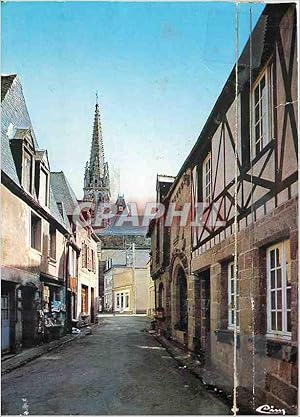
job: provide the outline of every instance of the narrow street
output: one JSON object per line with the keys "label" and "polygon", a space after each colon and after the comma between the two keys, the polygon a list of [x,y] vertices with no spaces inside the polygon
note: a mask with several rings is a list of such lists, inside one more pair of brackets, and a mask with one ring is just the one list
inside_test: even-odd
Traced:
{"label": "narrow street", "polygon": [[155,339],[143,331],[149,324],[145,317],[118,317],[106,317],[98,327],[93,330],[93,334],[73,342],[37,359],[18,369],[2,377],[2,414],[10,414],[19,415],[24,413],[23,403],[27,402],[29,414],[77,414],[87,415],[138,414],[217,414],[226,415],[231,413],[228,407],[219,399],[204,389],[199,380],[184,369],[180,369],[175,361]]}

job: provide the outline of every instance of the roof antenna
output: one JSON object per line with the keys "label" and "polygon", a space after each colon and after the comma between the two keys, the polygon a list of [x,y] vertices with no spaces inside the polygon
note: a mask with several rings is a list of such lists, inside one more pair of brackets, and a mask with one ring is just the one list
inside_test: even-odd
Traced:
{"label": "roof antenna", "polygon": [[96,105],[98,105],[98,91],[96,91]]}

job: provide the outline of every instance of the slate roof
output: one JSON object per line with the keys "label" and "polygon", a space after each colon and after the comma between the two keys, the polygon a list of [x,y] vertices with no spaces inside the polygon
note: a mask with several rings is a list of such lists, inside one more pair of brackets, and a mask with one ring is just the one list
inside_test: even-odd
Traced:
{"label": "slate roof", "polygon": [[[17,185],[21,188],[21,185],[18,177],[14,160],[11,152],[10,141],[13,137],[21,138],[30,130],[34,143],[34,145],[39,156],[46,151],[38,150],[38,145],[27,108],[21,84],[16,74],[11,75],[1,76],[1,170]],[[50,213],[60,224],[68,230],[70,230],[69,224],[62,217],[59,211],[50,184]]]}
{"label": "slate roof", "polygon": [[51,186],[54,194],[54,196],[57,202],[62,202],[67,215],[74,215],[74,210],[78,205],[77,197],[76,196],[63,171],[58,172],[51,172],[50,179]]}
{"label": "slate roof", "polygon": [[[132,251],[130,250],[120,249],[103,249],[102,252],[103,259],[107,259],[111,258],[112,260],[112,266],[116,267],[119,266],[126,266],[126,253],[129,257],[130,260],[132,256]],[[146,268],[150,258],[149,250],[147,249],[136,249],[135,252],[135,267],[138,268]]]}
{"label": "slate roof", "polygon": [[[100,237],[103,236],[125,236],[123,235],[130,236],[146,236],[148,228],[148,224],[145,226],[142,225],[142,217],[138,217],[137,221],[139,225],[133,225],[136,223],[135,221],[131,222],[132,221],[125,222],[120,226],[116,225],[117,219],[118,221],[118,216],[116,216],[110,220],[114,223],[110,225],[107,228],[103,229],[99,229],[99,232],[95,227],[96,232]],[[128,217],[132,219],[133,219],[133,215],[132,217]]]}
{"label": "slate roof", "polygon": [[16,74],[10,74],[12,75],[2,76],[1,83],[1,102],[2,102],[13,82],[17,76]]}
{"label": "slate roof", "polygon": [[128,236],[132,235],[137,236],[146,236],[147,232],[147,226],[134,226],[128,225],[124,225],[120,227],[114,226],[109,227],[109,228],[97,233],[101,237],[102,235],[107,236],[112,235],[110,236],[124,235]]}
{"label": "slate roof", "polygon": [[60,212],[58,208],[57,204],[51,185],[50,186],[50,196],[49,194],[50,200],[50,211],[52,216],[61,224],[63,224],[66,229],[71,233],[71,227],[68,219],[67,216]]}

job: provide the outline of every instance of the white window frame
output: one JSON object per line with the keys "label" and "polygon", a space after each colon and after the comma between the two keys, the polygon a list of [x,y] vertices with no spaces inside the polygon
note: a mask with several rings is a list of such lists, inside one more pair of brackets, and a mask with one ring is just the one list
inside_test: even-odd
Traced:
{"label": "white window frame", "polygon": [[[48,206],[48,187],[49,177],[47,172],[41,165],[40,171],[40,175],[39,194],[39,201],[42,206]],[[41,181],[43,177],[45,181]]]}
{"label": "white window frame", "polygon": [[[287,309],[287,290],[291,290],[291,275],[290,278],[290,284],[287,286],[287,272],[291,273],[290,264],[290,257],[286,252],[286,246],[290,252],[290,240],[286,240],[277,243],[267,248],[267,323],[267,336],[287,339],[291,339],[291,331],[287,331],[287,319],[288,311],[291,315],[291,308]],[[272,329],[272,312],[275,313],[277,323],[277,312],[281,312],[282,314],[281,322],[282,320],[282,330]],[[271,252],[275,250],[275,254],[277,249],[281,254],[281,264],[280,269],[275,260],[275,267],[271,269]],[[279,290],[281,289],[281,309],[277,309],[277,300],[278,302],[277,293],[278,290],[277,285],[277,271],[281,269],[281,286]],[[277,287],[271,287],[271,273],[274,271],[275,276],[274,281]],[[272,308],[272,293],[275,292],[275,308]],[[287,261],[289,261],[288,267],[287,265]]]}
{"label": "white window frame", "polygon": [[[33,180],[32,176],[33,158],[32,154],[25,148],[23,152],[23,158],[22,177],[22,183],[23,187],[27,192],[31,194],[32,190],[32,184]],[[26,183],[27,178],[29,181],[29,184]],[[29,178],[25,175],[28,173],[29,174]],[[29,163],[29,170],[28,168],[27,163]],[[25,164],[27,168],[26,170],[25,168]]]}
{"label": "white window frame", "polygon": [[[261,73],[253,85],[251,95],[252,93],[252,101],[251,99],[252,110],[252,158],[255,158],[267,145],[271,140],[272,130],[271,126],[272,116],[272,90],[271,86],[272,74],[270,73],[271,69],[268,64]],[[255,103],[255,92],[258,87],[259,89],[259,98],[258,100],[259,106],[262,102],[262,98],[260,90],[260,83],[265,76],[266,102],[266,107],[265,112],[267,120],[265,124],[266,132],[262,131],[261,133],[261,129],[264,129],[263,117],[262,113],[263,111],[260,107],[258,120],[256,122],[255,113],[256,106]],[[260,139],[256,141],[256,125],[260,123],[259,127],[260,131]],[[260,148],[257,152],[256,148],[256,144],[260,141]]]}
{"label": "white window frame", "polygon": [[[118,311],[129,311],[130,307],[130,302],[129,291],[117,291],[119,292],[115,293],[115,310]],[[126,307],[126,300],[128,301],[128,305]]]}
{"label": "white window frame", "polygon": [[[203,202],[206,203],[210,204],[212,197],[212,165],[211,152],[209,152],[207,156],[204,160],[202,166],[202,176]],[[207,169],[207,165],[209,162],[209,169]]]}
{"label": "white window frame", "polygon": [[[232,304],[232,297],[234,300],[234,276],[235,274],[234,267],[235,266],[234,262],[229,262],[231,263],[228,263],[227,271],[228,289],[228,329],[233,330],[235,325],[234,320],[232,317],[232,314],[234,310],[234,308]],[[236,311],[237,323],[237,329],[239,332],[240,326],[240,313],[239,296],[240,298],[239,289],[239,284],[238,273],[237,276],[237,307]]]}

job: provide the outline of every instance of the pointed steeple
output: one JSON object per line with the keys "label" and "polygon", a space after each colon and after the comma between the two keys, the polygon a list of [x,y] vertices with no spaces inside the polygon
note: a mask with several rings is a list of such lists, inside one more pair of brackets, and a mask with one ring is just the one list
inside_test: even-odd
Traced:
{"label": "pointed steeple", "polygon": [[98,100],[98,94],[96,94],[96,100],[94,120],[93,133],[91,150],[90,155],[90,161],[89,165],[90,171],[91,180],[101,178],[104,176],[104,148],[103,143],[102,130],[100,116],[100,112]]}
{"label": "pointed steeple", "polygon": [[100,116],[100,110],[98,100],[98,94],[96,94],[96,99],[94,119],[92,141],[90,156],[90,160],[86,163],[84,181],[84,200],[89,201],[95,201],[98,203],[110,201],[110,185],[108,164],[104,158],[104,149]]}

